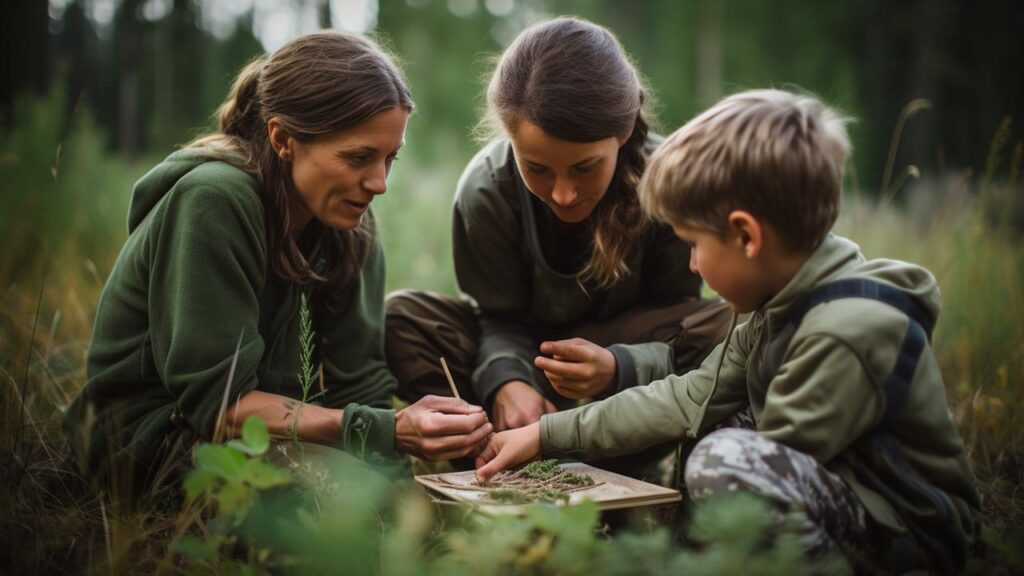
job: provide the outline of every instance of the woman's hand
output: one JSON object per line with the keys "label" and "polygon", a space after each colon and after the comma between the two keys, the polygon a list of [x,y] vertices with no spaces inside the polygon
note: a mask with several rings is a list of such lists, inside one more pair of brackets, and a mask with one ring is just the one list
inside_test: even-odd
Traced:
{"label": "woman's hand", "polygon": [[608,349],[581,338],[573,338],[566,340],[543,342],[540,347],[541,353],[552,357],[539,356],[535,358],[535,365],[544,372],[555,390],[565,398],[576,399],[595,397],[610,390],[615,382],[617,364],[614,356]]}
{"label": "woman's hand", "polygon": [[426,396],[415,403],[397,412],[395,419],[395,444],[397,450],[430,461],[450,460],[472,454],[478,451],[494,430],[482,408],[456,398],[435,396]]}
{"label": "woman's hand", "polygon": [[514,380],[503,384],[495,394],[493,402],[493,414],[497,431],[519,428],[537,422],[543,414],[556,412],[558,408],[526,382]]}
{"label": "woman's hand", "polygon": [[475,462],[477,480],[481,483],[485,482],[499,472],[507,468],[539,458],[540,454],[540,422],[524,427],[499,433],[493,436]]}

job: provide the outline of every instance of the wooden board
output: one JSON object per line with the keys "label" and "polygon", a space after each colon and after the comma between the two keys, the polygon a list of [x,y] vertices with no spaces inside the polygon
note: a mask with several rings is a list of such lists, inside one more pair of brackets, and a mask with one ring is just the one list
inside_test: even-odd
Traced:
{"label": "wooden board", "polygon": [[[666,488],[611,472],[578,462],[559,462],[562,468],[572,472],[591,476],[597,484],[593,487],[570,493],[568,505],[576,504],[586,500],[595,502],[600,510],[607,510],[639,507],[671,503],[680,501],[682,497],[679,491]],[[493,513],[521,513],[526,506],[521,504],[504,504],[486,500],[486,493],[477,489],[459,489],[459,486],[476,486],[475,471],[464,471],[439,474],[415,476],[415,480],[432,492],[446,499],[464,503],[477,504],[482,511]]]}

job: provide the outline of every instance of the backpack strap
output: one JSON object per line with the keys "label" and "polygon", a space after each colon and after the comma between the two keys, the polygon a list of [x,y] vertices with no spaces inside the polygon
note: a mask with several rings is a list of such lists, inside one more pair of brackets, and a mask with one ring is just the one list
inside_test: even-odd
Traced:
{"label": "backpack strap", "polygon": [[[867,298],[887,304],[903,312],[909,319],[907,330],[899,350],[894,368],[883,384],[886,401],[885,411],[879,425],[871,434],[872,445],[900,472],[899,477],[908,491],[923,494],[933,501],[942,517],[949,519],[951,515],[945,494],[916,478],[907,465],[898,441],[892,431],[893,423],[906,407],[917,366],[926,345],[930,340],[934,325],[933,319],[917,301],[895,287],[865,279],[845,279],[825,284],[811,292],[796,307],[786,328],[791,336],[810,310],[821,304],[844,298]],[[888,566],[892,573],[898,574],[928,566],[918,542],[911,535],[898,535],[890,543]]]}
{"label": "backpack strap", "polygon": [[903,312],[910,320],[907,331],[898,353],[896,365],[882,387],[886,396],[886,409],[879,427],[888,428],[904,408],[909,397],[910,388],[921,354],[930,338],[934,325],[932,318],[919,303],[904,292],[890,285],[864,279],[845,279],[822,285],[806,296],[796,307],[788,322],[795,331],[808,311],[821,304],[844,298],[865,298],[885,303]]}
{"label": "backpack strap", "polygon": [[865,279],[846,279],[827,283],[815,289],[803,299],[791,316],[790,323],[798,325],[809,310],[820,304],[843,298],[867,298],[885,303],[902,311],[913,321],[920,325],[930,340],[934,327],[933,319],[918,302],[901,290],[890,285]]}

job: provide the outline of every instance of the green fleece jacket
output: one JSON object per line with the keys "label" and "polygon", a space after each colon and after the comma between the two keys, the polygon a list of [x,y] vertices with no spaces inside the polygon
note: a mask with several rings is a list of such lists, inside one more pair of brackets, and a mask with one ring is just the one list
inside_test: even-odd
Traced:
{"label": "green fleece jacket", "polygon": [[680,376],[672,376],[571,411],[547,415],[541,418],[541,443],[544,456],[590,460],[630,453],[673,439],[693,438],[749,403],[760,434],[809,455],[845,480],[877,522],[897,534],[910,529],[917,536],[933,537],[961,560],[980,530],[979,500],[963,446],[947,405],[943,380],[931,348],[926,346],[919,361],[905,409],[898,415],[892,428],[906,463],[906,476],[935,488],[935,498],[914,503],[893,495],[902,479],[894,478],[869,440],[879,426],[887,404],[882,384],[893,371],[909,321],[906,315],[885,303],[863,298],[845,298],[811,308],[789,341],[780,360],[769,358],[769,345],[778,338],[801,299],[818,286],[838,279],[861,278],[892,285],[916,299],[935,320],[940,310],[939,290],[933,276],[923,268],[892,260],[866,260],[853,242],[830,235],[805,263],[788,285],[739,327],[696,370]]}
{"label": "green fleece jacket", "polygon": [[[136,183],[129,211],[129,236],[102,291],[87,359],[87,383],[69,409],[64,422],[83,469],[95,473],[102,462],[114,457],[113,464],[131,466],[139,474],[150,475],[166,447],[179,438],[210,440],[225,392],[229,405],[253,389],[301,399],[299,330],[300,286],[285,282],[269,271],[264,209],[255,179],[226,162],[211,160],[203,150],[192,148],[174,153]],[[348,287],[337,312],[329,317],[314,317],[316,356],[322,361],[325,391],[319,402],[331,408],[346,408],[344,429],[357,426],[368,447],[382,454],[393,449],[394,415],[388,408],[397,383],[385,365],[383,345],[384,258],[378,240],[360,274]],[[318,256],[320,235],[334,233],[314,220],[300,239],[314,268],[327,266]]]}
{"label": "green fleece jacket", "polygon": [[[541,335],[562,332],[576,325],[609,319],[633,308],[668,304],[700,296],[701,279],[689,270],[689,249],[666,225],[652,224],[625,259],[630,273],[609,288],[599,289],[592,285],[580,286],[575,273],[560,273],[550,265],[541,249],[538,228],[548,207],[530,200],[532,196],[518,172],[509,140],[501,139],[488,144],[468,164],[459,180],[454,202],[453,231],[454,266],[460,290],[474,300],[480,311],[481,338],[473,381],[474,390],[487,406],[498,387],[511,380],[524,380],[543,392],[532,364],[537,352],[535,340]],[[660,342],[610,346],[618,364],[617,391],[636,385],[638,375],[659,378],[672,372],[671,363],[663,365],[660,359],[673,353],[668,344]],[[648,142],[648,155],[662,139],[653,135]]]}

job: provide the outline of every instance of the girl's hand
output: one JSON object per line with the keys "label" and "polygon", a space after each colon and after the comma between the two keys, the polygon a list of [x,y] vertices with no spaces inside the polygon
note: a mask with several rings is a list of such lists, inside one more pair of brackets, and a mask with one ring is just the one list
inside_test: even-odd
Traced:
{"label": "girl's hand", "polygon": [[582,338],[573,338],[566,340],[543,342],[540,347],[541,353],[552,357],[539,356],[535,358],[535,365],[544,372],[555,390],[565,398],[576,399],[595,397],[610,390],[615,382],[617,366],[614,355],[607,349]]}
{"label": "girl's hand", "polygon": [[477,481],[483,483],[502,470],[536,459],[540,458],[540,422],[528,426],[499,433],[492,437],[483,451],[475,460]]}
{"label": "girl's hand", "polygon": [[542,395],[526,382],[516,380],[508,382],[499,388],[494,397],[492,411],[495,421],[496,430],[500,431],[518,428],[537,422],[543,414],[556,412],[557,408]]}

